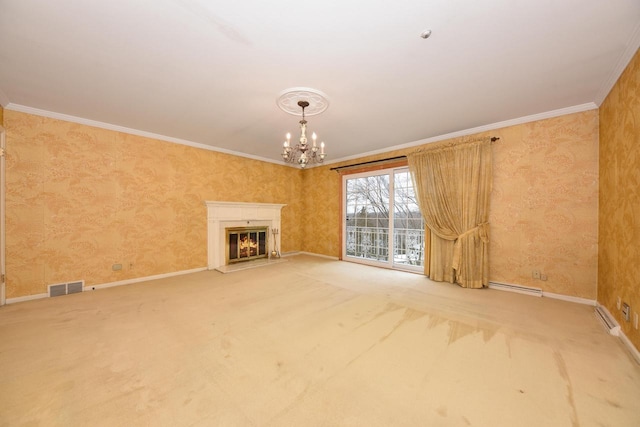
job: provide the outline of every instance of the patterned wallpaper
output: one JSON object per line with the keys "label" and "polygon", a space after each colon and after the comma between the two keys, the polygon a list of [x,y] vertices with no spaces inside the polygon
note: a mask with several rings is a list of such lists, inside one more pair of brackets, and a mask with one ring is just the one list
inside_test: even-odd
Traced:
{"label": "patterned wallpaper", "polygon": [[[45,285],[81,279],[89,285],[185,270],[206,266],[206,211],[203,200],[218,200],[283,203],[282,252],[300,250],[337,257],[340,253],[340,174],[330,170],[333,164],[306,171],[122,133],[6,110],[4,116],[7,133],[7,298],[47,292]],[[598,118],[596,110],[581,113],[505,128],[490,133],[502,139],[494,145],[495,170],[491,214],[491,280],[539,287],[546,291],[595,299],[597,270]],[[351,163],[406,154],[412,148],[345,162]],[[531,271],[536,268],[548,276],[548,281],[532,280]],[[112,271],[111,265],[122,264],[122,271]],[[299,198],[303,188],[309,197]]]}
{"label": "patterned wallpaper", "polygon": [[[6,110],[4,116],[7,138],[6,254],[7,298],[11,298],[47,292],[47,285],[83,279],[90,285],[205,267],[207,263],[205,200],[240,201],[288,204],[282,211],[282,252],[300,250],[301,231],[299,219],[303,213],[303,206],[298,197],[301,191],[302,171],[293,168],[53,119]],[[122,264],[122,271],[112,271],[112,264]]]}
{"label": "patterned wallpaper", "polygon": [[[596,299],[597,258],[598,248],[597,234],[598,196],[598,112],[593,110],[501,129],[477,136],[499,136],[500,140],[494,144],[494,182],[491,203],[490,281],[537,287],[549,292],[591,299]],[[340,210],[341,176],[330,169],[339,163],[305,171],[304,181],[314,184],[308,212],[314,212],[305,226],[307,230],[320,230],[323,239],[306,239],[302,250],[338,257],[340,253]],[[342,164],[356,163],[405,154],[418,148],[417,147],[349,161]],[[538,270],[548,277],[547,281],[533,279],[532,270]]]}
{"label": "patterned wallpaper", "polygon": [[302,250],[307,252],[337,257],[340,251],[340,238],[341,228],[340,215],[341,203],[340,196],[342,184],[338,173],[329,169],[332,165],[327,167],[318,167],[305,170],[303,177],[303,184],[306,188],[306,197],[304,203],[304,209],[307,219],[302,225],[305,237],[303,242]]}
{"label": "patterned wallpaper", "polygon": [[[491,281],[512,283],[541,288],[545,291],[596,300],[596,293],[598,237],[597,231],[598,199],[598,114],[596,110],[501,129],[501,141],[494,145],[494,184],[490,220],[492,225],[491,268]],[[532,270],[538,270],[549,278],[547,282],[532,278]]]}
{"label": "patterned wallpaper", "polygon": [[640,55],[638,51],[600,108],[600,200],[598,294],[598,302],[605,306],[615,317],[625,334],[636,347],[640,350],[640,332],[632,328],[633,314],[630,322],[624,321],[620,311],[615,305],[618,297],[630,305],[631,311],[640,314]]}

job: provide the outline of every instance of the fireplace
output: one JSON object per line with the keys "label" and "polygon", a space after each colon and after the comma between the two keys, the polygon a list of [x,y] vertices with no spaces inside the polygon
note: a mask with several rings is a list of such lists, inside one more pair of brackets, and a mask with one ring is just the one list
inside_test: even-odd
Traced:
{"label": "fireplace", "polygon": [[269,232],[268,227],[239,227],[237,228],[226,228],[226,243],[225,247],[226,259],[226,263],[229,264],[268,257],[268,236]]}
{"label": "fireplace", "polygon": [[[264,250],[267,258],[273,246],[280,248],[280,240],[282,233],[273,235],[272,230],[276,229],[281,230],[281,209],[287,205],[282,204],[210,201],[206,201],[207,213],[207,247],[208,269],[212,270],[223,268],[229,264],[227,248],[229,240],[226,229],[235,229],[246,228],[252,230],[266,230]],[[260,242],[258,241],[258,254],[260,251]],[[238,259],[246,260],[238,255]],[[244,265],[233,262],[234,265]]]}

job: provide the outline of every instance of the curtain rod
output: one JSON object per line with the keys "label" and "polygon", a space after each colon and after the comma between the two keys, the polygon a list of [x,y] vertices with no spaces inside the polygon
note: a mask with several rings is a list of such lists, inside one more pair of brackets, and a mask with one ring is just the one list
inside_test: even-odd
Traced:
{"label": "curtain rod", "polygon": [[[330,170],[334,170],[338,171],[344,169],[360,166],[374,164],[387,162],[397,160],[406,159],[407,155],[398,156],[382,159],[365,162],[341,166],[330,168]],[[491,137],[489,141],[494,142],[500,139],[499,137]],[[463,141],[466,142],[472,142],[476,140],[472,140],[470,141]]]}
{"label": "curtain rod", "polygon": [[329,170],[338,170],[359,166],[381,163],[397,160],[406,159],[406,156],[402,155],[404,156],[400,156],[382,159],[364,162],[353,164],[335,167],[334,167]]}

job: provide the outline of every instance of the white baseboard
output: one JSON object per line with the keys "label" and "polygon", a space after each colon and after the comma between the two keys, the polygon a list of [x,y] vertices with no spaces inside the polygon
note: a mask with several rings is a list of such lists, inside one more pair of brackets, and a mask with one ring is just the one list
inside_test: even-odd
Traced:
{"label": "white baseboard", "polygon": [[182,275],[205,271],[208,269],[205,267],[199,268],[155,275],[136,278],[113,282],[106,283],[97,285],[93,285],[85,286],[85,291],[101,289],[112,287],[125,285],[147,281],[160,279]]}
{"label": "white baseboard", "polygon": [[[171,277],[204,271],[207,271],[206,267],[180,271],[156,275],[136,278],[102,284],[85,286],[84,288],[84,292],[112,287],[125,285],[147,281]],[[6,299],[6,303],[9,304],[45,298],[48,298],[48,293],[40,293],[42,294],[37,294],[25,296]]]}
{"label": "white baseboard", "polygon": [[8,298],[5,300],[6,304],[10,304],[22,302],[39,299],[48,297],[48,293],[40,293],[42,294],[37,294],[24,296],[20,297]]}
{"label": "white baseboard", "polygon": [[290,252],[283,253],[282,252],[281,257],[287,257],[301,255],[307,255],[322,258],[333,260],[340,260],[338,259],[340,258],[321,254],[303,251],[292,251]]}
{"label": "white baseboard", "polygon": [[556,299],[572,302],[580,304],[592,306],[596,307],[596,300],[589,299],[578,297],[570,296],[559,294],[543,291],[543,297],[551,298]]}
{"label": "white baseboard", "polygon": [[282,257],[287,257],[300,255],[300,252],[298,251],[290,251],[292,252],[288,252],[282,253],[279,255]]}
{"label": "white baseboard", "polygon": [[627,348],[637,363],[640,364],[640,352],[622,331],[620,331],[618,338],[619,336],[619,338]]}
{"label": "white baseboard", "polygon": [[340,258],[321,254],[320,254],[302,251],[301,251],[297,253],[297,254],[313,256],[328,259],[338,261],[339,259]]}

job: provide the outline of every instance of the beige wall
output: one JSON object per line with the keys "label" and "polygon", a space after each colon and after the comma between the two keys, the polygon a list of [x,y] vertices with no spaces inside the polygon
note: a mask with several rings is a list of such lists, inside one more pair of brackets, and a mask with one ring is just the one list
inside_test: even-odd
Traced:
{"label": "beige wall", "polygon": [[[340,255],[340,174],[329,169],[337,164],[301,171],[297,169],[12,111],[5,111],[8,150],[7,165],[7,298],[46,292],[46,285],[85,278],[87,285],[206,267],[206,213],[203,200],[230,200],[289,204],[283,211],[282,252],[305,251],[332,256]],[[490,133],[502,137],[494,146],[495,169],[491,213],[491,281],[540,287],[549,292],[595,299],[597,267],[598,119],[596,110],[505,128]],[[413,148],[345,162],[352,163],[407,153]],[[547,282],[531,279],[531,271],[536,268],[548,276]],[[124,270],[113,272],[110,266],[121,262]]]}
{"label": "beige wall", "polygon": [[[596,300],[597,273],[598,157],[598,114],[593,110],[502,129],[499,133],[501,140],[494,145],[494,186],[491,201],[491,270],[490,277],[492,281],[538,287],[543,291]],[[532,270],[537,270],[549,277],[547,281],[533,279]]]}
{"label": "beige wall", "polygon": [[[500,129],[489,133],[502,139],[494,144],[494,184],[491,202],[490,280],[498,282],[538,287],[549,292],[591,299],[596,299],[597,257],[598,171],[598,112],[594,110]],[[314,196],[307,201],[308,223],[304,225],[306,233],[315,230],[316,239],[305,239],[304,251],[339,257],[340,249],[340,174],[329,170],[334,165],[311,169],[305,172],[304,180]],[[343,164],[355,163],[404,154],[417,148],[412,148],[354,160]],[[547,275],[548,281],[534,280],[531,273],[535,269]]]}
{"label": "beige wall", "polygon": [[619,297],[630,305],[633,312],[640,314],[640,50],[632,60],[602,105],[600,111],[600,195],[599,226],[600,234],[599,249],[598,301],[610,311],[621,325],[622,330],[635,346],[640,350],[640,332],[632,328],[632,322],[625,322],[616,306],[616,299]]}
{"label": "beige wall", "polygon": [[[205,200],[244,201],[287,204],[282,213],[282,251],[300,250],[301,234],[299,223],[303,210],[300,199],[302,172],[297,169],[156,140],[7,110],[4,114],[7,140],[6,252],[7,298],[45,293],[49,284],[85,279],[88,286],[133,278],[207,267]],[[115,262],[124,265],[121,271],[111,270]]]}

